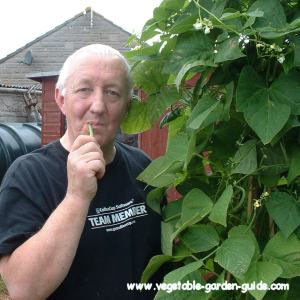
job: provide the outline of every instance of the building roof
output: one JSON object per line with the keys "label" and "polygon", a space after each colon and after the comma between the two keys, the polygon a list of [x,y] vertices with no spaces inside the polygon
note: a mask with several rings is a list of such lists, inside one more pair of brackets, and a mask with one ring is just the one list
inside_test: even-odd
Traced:
{"label": "building roof", "polygon": [[[72,22],[76,19],[84,15],[92,10],[91,7],[87,7],[84,11],[76,15],[70,19],[57,26],[51,30],[40,36],[30,42],[19,48],[15,51],[9,54],[0,60],[0,64],[4,62],[8,59],[12,57],[21,52],[32,45],[46,37],[59,30],[65,26]],[[106,21],[110,23],[121,31],[122,31],[126,34],[131,35],[131,33],[130,33],[119,26],[115,24],[111,21],[107,19],[100,14],[96,12],[93,9],[93,14],[95,14],[101,17]]]}
{"label": "building roof", "polygon": [[34,86],[35,86],[35,90],[42,90],[41,86],[40,84],[32,85],[9,85],[0,83],[0,88],[11,89],[22,89],[27,90],[33,87]]}

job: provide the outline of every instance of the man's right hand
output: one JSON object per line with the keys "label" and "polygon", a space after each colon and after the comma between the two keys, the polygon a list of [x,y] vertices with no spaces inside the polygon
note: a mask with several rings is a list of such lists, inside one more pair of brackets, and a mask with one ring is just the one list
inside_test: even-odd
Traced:
{"label": "man's right hand", "polygon": [[74,142],[70,150],[67,163],[68,185],[67,194],[70,196],[88,201],[91,201],[94,197],[97,191],[97,179],[101,179],[104,175],[105,171],[105,162],[102,151],[100,147],[95,138],[87,135],[79,135]]}

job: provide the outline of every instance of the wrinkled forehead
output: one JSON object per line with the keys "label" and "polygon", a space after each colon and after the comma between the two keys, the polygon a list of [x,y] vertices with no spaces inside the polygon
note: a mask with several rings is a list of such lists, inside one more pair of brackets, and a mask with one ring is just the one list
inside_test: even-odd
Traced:
{"label": "wrinkled forehead", "polygon": [[94,54],[92,55],[86,55],[76,58],[70,66],[68,78],[66,84],[72,78],[77,77],[83,73],[88,74],[87,70],[92,70],[96,73],[92,73],[95,75],[103,73],[110,73],[117,74],[118,78],[124,82],[126,85],[128,80],[127,77],[127,67],[123,61],[116,55],[98,55]]}
{"label": "wrinkled forehead", "polygon": [[92,66],[99,68],[99,70],[106,69],[111,69],[118,70],[126,75],[127,71],[127,67],[120,57],[116,55],[110,54],[110,55],[88,54],[90,55],[85,55],[76,57],[70,67],[70,74],[75,72],[80,68]]}

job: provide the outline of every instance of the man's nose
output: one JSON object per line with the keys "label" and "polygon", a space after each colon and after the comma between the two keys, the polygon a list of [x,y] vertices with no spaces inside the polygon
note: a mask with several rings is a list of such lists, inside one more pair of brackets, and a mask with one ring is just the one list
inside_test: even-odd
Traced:
{"label": "man's nose", "polygon": [[92,95],[91,112],[95,113],[100,114],[106,111],[106,107],[105,98],[104,92],[101,90],[96,90]]}

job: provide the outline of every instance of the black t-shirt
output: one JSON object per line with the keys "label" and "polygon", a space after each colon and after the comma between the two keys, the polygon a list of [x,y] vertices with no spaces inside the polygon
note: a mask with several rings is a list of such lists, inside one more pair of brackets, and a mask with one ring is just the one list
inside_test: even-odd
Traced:
{"label": "black t-shirt", "polygon": [[[153,293],[128,292],[126,283],[139,283],[142,273],[150,258],[160,253],[160,216],[150,209],[145,203],[145,184],[136,180],[137,175],[150,163],[149,159],[141,150],[116,142],[116,155],[112,163],[106,166],[106,174],[98,183],[98,191],[90,206],[86,222],[75,257],[67,277],[49,299],[87,299],[91,300],[96,299],[114,300],[121,299],[153,299]],[[58,140],[27,155],[18,158],[12,165],[5,176],[0,189],[0,255],[10,253],[41,228],[49,216],[65,196],[67,185],[66,165],[68,153]]]}

